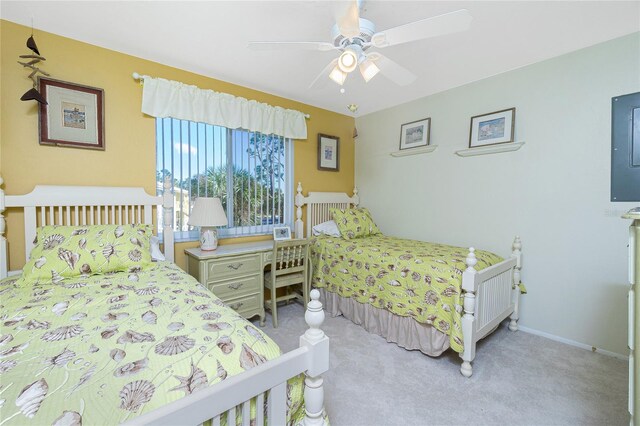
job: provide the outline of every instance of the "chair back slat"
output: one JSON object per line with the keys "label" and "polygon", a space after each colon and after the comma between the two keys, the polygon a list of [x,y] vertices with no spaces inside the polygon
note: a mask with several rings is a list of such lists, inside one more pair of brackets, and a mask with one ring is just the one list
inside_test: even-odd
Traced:
{"label": "chair back slat", "polygon": [[304,270],[307,262],[308,250],[308,240],[304,239],[293,239],[295,240],[275,241],[274,244],[272,263],[272,272],[276,275],[282,275]]}

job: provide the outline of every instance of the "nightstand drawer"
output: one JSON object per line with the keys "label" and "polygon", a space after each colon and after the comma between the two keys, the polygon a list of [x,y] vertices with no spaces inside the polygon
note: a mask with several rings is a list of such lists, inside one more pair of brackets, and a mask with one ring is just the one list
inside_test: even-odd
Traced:
{"label": "nightstand drawer", "polygon": [[260,295],[256,294],[225,302],[228,306],[237,311],[238,313],[243,314],[249,313],[252,311],[259,310],[261,309],[260,302]]}
{"label": "nightstand drawer", "polygon": [[226,277],[246,275],[260,272],[261,264],[259,253],[254,255],[242,256],[236,256],[226,259],[217,259],[214,261],[209,261],[207,266],[208,270],[208,282],[215,281]]}
{"label": "nightstand drawer", "polygon": [[243,296],[259,292],[262,290],[261,287],[262,282],[260,274],[238,279],[231,279],[226,281],[213,283],[211,282],[207,283],[207,287],[218,297],[224,300],[233,299]]}

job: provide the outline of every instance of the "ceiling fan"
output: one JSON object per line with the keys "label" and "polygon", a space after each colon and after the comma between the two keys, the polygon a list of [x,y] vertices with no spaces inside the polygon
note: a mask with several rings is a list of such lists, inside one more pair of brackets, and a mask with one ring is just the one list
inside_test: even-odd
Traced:
{"label": "ceiling fan", "polygon": [[340,52],[339,57],[333,59],[313,81],[309,87],[319,86],[328,77],[339,85],[343,85],[349,73],[358,68],[366,83],[379,73],[401,86],[410,85],[416,78],[415,74],[376,51],[370,51],[371,48],[384,48],[400,44],[467,30],[472,20],[471,13],[464,9],[413,22],[377,32],[374,23],[366,19],[360,18],[360,7],[363,0],[354,0],[349,3],[346,13],[339,13],[332,31],[333,42],[279,41],[259,41],[249,42],[249,48],[256,50],[310,50],[327,51],[334,50]]}

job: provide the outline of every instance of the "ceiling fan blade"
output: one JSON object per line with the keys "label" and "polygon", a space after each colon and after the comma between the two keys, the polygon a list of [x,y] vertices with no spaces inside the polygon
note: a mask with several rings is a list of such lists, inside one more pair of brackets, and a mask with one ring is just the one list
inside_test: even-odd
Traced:
{"label": "ceiling fan blade", "polygon": [[473,16],[465,9],[456,11],[402,25],[379,32],[373,35],[371,42],[374,47],[385,47],[428,38],[467,30],[470,26]]}
{"label": "ceiling fan blade", "polygon": [[351,38],[360,34],[360,18],[359,13],[360,0],[351,0],[348,2],[340,2],[335,11],[335,16],[336,24],[340,33],[346,38]]}
{"label": "ceiling fan blade", "polygon": [[248,42],[248,47],[253,50],[312,50],[327,51],[337,49],[333,44],[326,42],[289,42],[283,41],[284,42],[275,41],[277,42],[261,41]]}
{"label": "ceiling fan blade", "polygon": [[317,89],[321,88],[326,85],[329,80],[329,74],[337,64],[339,58],[335,58],[330,62],[312,82],[309,87],[309,89]]}
{"label": "ceiling fan blade", "polygon": [[417,78],[415,74],[383,55],[377,52],[373,52],[366,57],[374,62],[379,69],[381,74],[400,86],[405,86],[414,82]]}

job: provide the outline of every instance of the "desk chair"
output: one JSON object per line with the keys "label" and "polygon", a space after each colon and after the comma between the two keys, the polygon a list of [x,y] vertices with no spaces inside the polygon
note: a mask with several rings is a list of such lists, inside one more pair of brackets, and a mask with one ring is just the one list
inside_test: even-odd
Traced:
{"label": "desk chair", "polygon": [[[265,273],[264,282],[264,286],[270,290],[271,298],[269,301],[265,301],[265,307],[271,310],[274,329],[278,327],[277,316],[277,303],[283,301],[288,301],[292,299],[296,299],[302,301],[306,308],[309,295],[308,264],[309,264],[308,253],[308,240],[302,239],[274,241],[273,254],[271,264],[271,270]],[[286,287],[287,291],[285,295],[276,297],[277,289]],[[294,292],[290,292],[292,286],[301,285],[301,294]]]}

